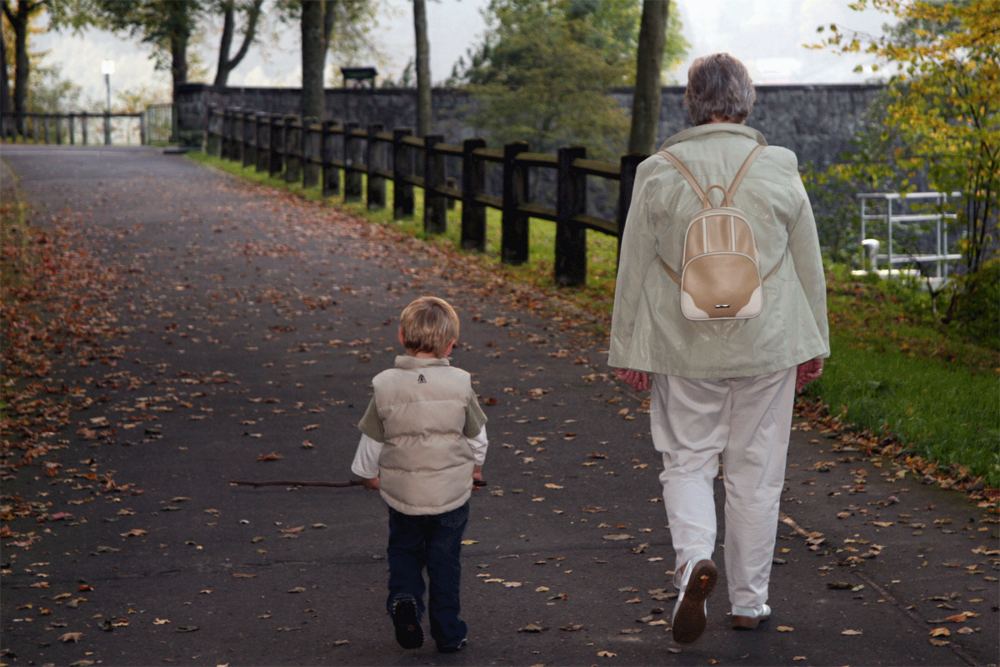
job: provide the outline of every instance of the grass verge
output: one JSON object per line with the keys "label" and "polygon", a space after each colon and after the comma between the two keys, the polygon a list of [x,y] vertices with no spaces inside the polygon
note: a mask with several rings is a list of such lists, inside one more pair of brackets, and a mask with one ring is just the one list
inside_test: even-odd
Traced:
{"label": "grass verge", "polygon": [[[968,340],[937,324],[928,298],[917,288],[890,282],[852,280],[840,267],[828,272],[832,354],[822,380],[808,390],[808,395],[827,403],[831,412],[855,428],[900,441],[904,454],[930,459],[975,487],[978,478],[992,488],[1000,485],[1000,350]],[[514,280],[546,290],[553,290],[554,223],[532,219],[530,223],[530,260],[516,268],[499,262],[500,212],[488,208],[486,253],[468,253],[470,261],[482,262],[508,280]],[[597,333],[606,333],[613,301],[617,243],[614,237],[588,231],[588,284],[584,287],[560,290],[560,296],[595,316]],[[391,219],[392,182],[386,182],[388,209],[369,210],[363,202],[344,202],[340,196],[329,201],[338,208],[459,252],[460,204],[450,211],[447,234],[429,237],[424,233],[421,221],[422,190],[414,187],[416,218],[399,221]],[[322,200],[320,190],[282,181],[226,160],[195,152],[188,154],[191,159],[254,182],[285,189],[315,201]]]}

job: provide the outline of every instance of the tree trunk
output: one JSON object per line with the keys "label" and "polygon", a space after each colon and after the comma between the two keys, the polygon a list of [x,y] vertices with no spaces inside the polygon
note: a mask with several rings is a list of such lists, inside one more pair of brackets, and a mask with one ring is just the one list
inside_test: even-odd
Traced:
{"label": "tree trunk", "polygon": [[669,10],[669,0],[643,0],[643,6],[636,62],[636,75],[628,153],[633,154],[650,154],[655,150],[656,144],[661,97],[661,88],[660,79],[664,48],[666,27]]}
{"label": "tree trunk", "polygon": [[414,21],[416,50],[417,106],[417,112],[416,127],[418,136],[425,136],[429,134],[431,129],[431,115],[432,111],[431,100],[430,64],[429,45],[427,33],[426,0],[413,0]]}
{"label": "tree trunk", "polygon": [[324,25],[325,3],[318,0],[305,0],[302,4],[301,27],[302,88],[301,103],[301,114],[303,118],[310,117],[322,121],[324,113],[324,101],[323,74],[325,65],[326,41],[324,34]]}
{"label": "tree trunk", "polygon": [[216,87],[225,87],[228,79],[228,75],[230,71],[229,62],[229,54],[232,42],[234,26],[234,9],[233,0],[227,0],[224,5],[224,20],[223,29],[220,41],[216,76],[213,85]]}
{"label": "tree trunk", "polygon": [[246,23],[242,43],[236,54],[231,59],[229,55],[235,30],[235,12],[233,0],[227,0],[224,6],[224,22],[223,31],[220,43],[218,63],[216,76],[213,86],[218,87],[226,87],[229,73],[236,68],[243,59],[255,38],[256,30],[260,15],[263,0],[255,0],[252,6],[246,10]]}
{"label": "tree trunk", "polygon": [[190,33],[190,29],[187,16],[188,6],[186,2],[175,1],[168,4],[169,8],[171,65],[172,89],[172,129],[170,141],[179,143],[182,139],[179,135],[177,97],[180,85],[187,82],[187,49]]}
{"label": "tree trunk", "polygon": [[[0,29],[0,113],[5,114],[13,113],[13,104],[9,87],[6,48],[6,42],[3,36],[3,31]],[[13,119],[0,115],[0,136],[5,136],[9,133],[9,129],[13,123]]]}
{"label": "tree trunk", "polygon": [[26,107],[30,73],[29,58],[27,48],[28,26],[28,15],[25,9],[25,3],[19,2],[18,10],[11,22],[15,32],[15,67],[14,96],[13,100],[17,131],[22,134],[25,132],[25,119],[23,115],[26,111]]}

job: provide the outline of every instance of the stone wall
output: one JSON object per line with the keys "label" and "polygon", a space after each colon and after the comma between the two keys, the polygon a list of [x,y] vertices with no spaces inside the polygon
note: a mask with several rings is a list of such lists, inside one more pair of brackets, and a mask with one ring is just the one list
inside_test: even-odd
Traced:
{"label": "stone wall", "polygon": [[[787,147],[798,154],[800,162],[826,166],[847,148],[861,126],[866,110],[883,88],[879,85],[764,85],[757,88],[757,102],[748,124],[760,130],[770,143]],[[192,143],[200,142],[207,105],[232,106],[273,113],[298,113],[300,89],[284,88],[227,88],[219,90],[203,84],[186,84],[178,92],[179,127],[183,138]],[[411,89],[326,89],[326,106],[328,118],[362,124],[381,124],[385,129],[415,125],[415,91]],[[444,135],[450,143],[487,133],[474,125],[472,119],[475,102],[464,90],[434,89],[433,94],[434,132]],[[659,136],[663,139],[689,125],[682,104],[683,87],[663,87]],[[618,89],[612,93],[626,109],[631,109],[632,89]]]}

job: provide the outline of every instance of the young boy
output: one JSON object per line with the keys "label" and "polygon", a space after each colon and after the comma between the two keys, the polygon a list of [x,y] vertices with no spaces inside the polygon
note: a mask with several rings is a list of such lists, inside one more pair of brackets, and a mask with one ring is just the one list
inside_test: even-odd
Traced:
{"label": "young boy", "polygon": [[451,305],[438,297],[424,296],[413,301],[401,313],[398,337],[407,354],[396,357],[395,367],[379,373],[373,380],[374,395],[358,427],[362,433],[352,468],[368,489],[379,490],[389,511],[389,592],[386,606],[395,626],[396,639],[403,648],[419,648],[424,642],[420,621],[425,587],[422,571],[426,567],[429,581],[429,611],[431,634],[441,652],[449,653],[461,650],[467,642],[467,626],[460,618],[460,547],[469,512],[469,500],[474,480],[481,480],[481,469],[487,451],[486,419],[474,393],[469,373],[449,365],[448,357],[459,337],[459,319]]}

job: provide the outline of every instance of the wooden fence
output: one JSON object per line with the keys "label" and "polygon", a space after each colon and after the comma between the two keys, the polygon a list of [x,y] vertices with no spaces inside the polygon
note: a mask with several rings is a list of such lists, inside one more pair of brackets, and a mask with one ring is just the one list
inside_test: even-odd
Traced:
{"label": "wooden fence", "polygon": [[146,144],[147,140],[144,115],[140,113],[93,113],[81,112],[62,114],[38,113],[0,113],[0,135],[4,140],[17,141],[31,141],[35,143],[56,144],[76,144],[87,145],[91,139],[103,136],[104,145],[112,145],[112,121],[117,118],[136,118],[139,122],[140,144]]}
{"label": "wooden fence", "polygon": [[[461,247],[484,252],[486,247],[486,207],[501,210],[501,258],[504,263],[519,264],[528,260],[528,219],[537,218],[555,222],[554,280],[561,286],[583,285],[587,279],[586,236],[587,229],[617,237],[619,250],[637,165],[646,156],[626,155],[616,164],[587,159],[585,147],[560,148],[556,155],[530,152],[527,142],[514,142],[499,148],[488,148],[484,139],[467,139],[460,145],[446,144],[441,135],[415,137],[410,129],[385,130],[380,124],[361,128],[355,123],[303,121],[299,116],[271,114],[234,108],[210,107],[206,116],[205,152],[253,167],[258,171],[309,187],[320,185],[323,197],[340,195],[342,171],[344,201],[361,201],[363,174],[368,175],[364,196],[368,208],[386,207],[386,180],[393,181],[393,214],[396,219],[414,215],[413,186],[424,188],[424,230],[431,235],[445,232],[449,201],[461,201]],[[587,213],[587,177],[619,182],[615,219],[607,219]],[[556,176],[555,208],[530,200],[530,174],[541,168]],[[488,163],[502,166],[501,195],[488,194],[486,172]],[[461,160],[461,181],[446,179],[445,160],[449,158]]]}

